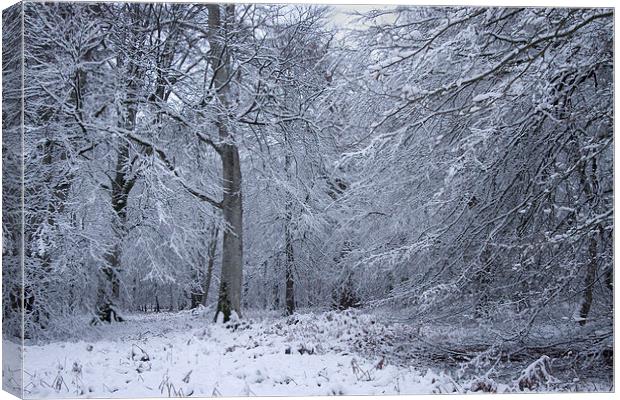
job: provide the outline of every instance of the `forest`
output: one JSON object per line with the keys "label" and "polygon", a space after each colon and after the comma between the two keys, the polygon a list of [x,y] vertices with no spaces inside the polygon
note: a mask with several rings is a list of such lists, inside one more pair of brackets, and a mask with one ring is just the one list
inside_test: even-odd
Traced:
{"label": "forest", "polygon": [[[3,11],[2,281],[3,342],[25,343],[23,372],[12,377],[3,362],[4,388],[16,385],[29,397],[98,395],[143,396],[409,393],[613,390],[613,67],[613,9],[596,8],[512,8],[234,4],[24,2]],[[194,375],[199,377],[199,354],[217,353],[224,365],[238,352],[267,351],[274,336],[274,364],[296,357],[317,365],[317,383],[266,374],[200,386],[187,370],[164,373],[155,366],[157,360],[177,365],[197,359]],[[139,378],[152,374],[153,392],[129,383],[110,384],[98,367],[85,364],[103,343],[112,343]],[[76,360],[57,370],[60,343],[75,343]],[[427,373],[409,382],[413,369]],[[334,356],[350,358],[343,368]]]}

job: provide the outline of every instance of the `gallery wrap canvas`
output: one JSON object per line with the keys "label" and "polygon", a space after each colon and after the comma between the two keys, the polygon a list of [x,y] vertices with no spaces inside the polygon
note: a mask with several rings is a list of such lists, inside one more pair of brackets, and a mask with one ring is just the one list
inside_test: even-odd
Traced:
{"label": "gallery wrap canvas", "polygon": [[25,2],[4,9],[2,16],[2,389],[21,398],[195,397],[594,392],[613,392],[613,278],[613,126],[614,10],[601,8],[212,3],[84,2]]}

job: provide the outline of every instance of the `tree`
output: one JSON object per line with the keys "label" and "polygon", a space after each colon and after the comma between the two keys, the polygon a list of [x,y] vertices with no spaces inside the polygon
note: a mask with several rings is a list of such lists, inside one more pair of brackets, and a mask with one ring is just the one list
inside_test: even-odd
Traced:
{"label": "tree", "polygon": [[[380,95],[383,105],[372,128],[373,138],[346,159],[364,177],[370,191],[381,185],[392,194],[390,176],[412,176],[397,201],[409,204],[393,215],[413,229],[400,235],[388,234],[375,244],[377,249],[359,261],[372,268],[390,262],[396,270],[411,262],[418,270],[405,273],[409,278],[391,292],[394,300],[408,299],[430,314],[457,297],[463,314],[474,308],[473,317],[487,319],[506,310],[508,304],[518,304],[525,321],[517,327],[518,334],[526,334],[542,311],[565,304],[576,291],[583,293],[576,316],[581,322],[588,316],[594,272],[604,258],[597,250],[611,232],[610,181],[600,181],[612,171],[601,172],[600,165],[610,168],[609,157],[611,138],[610,100],[607,82],[612,64],[609,29],[611,14],[605,10],[437,8],[415,9],[401,8],[368,17],[376,23],[363,35],[376,61],[370,65],[368,91]],[[600,295],[607,303],[610,293]]]}
{"label": "tree", "polygon": [[[384,306],[387,314],[406,313],[421,322],[477,323],[510,339],[523,339],[548,314],[558,325],[569,318],[592,329],[608,326],[612,309],[613,251],[612,12],[604,9],[429,7],[386,7],[356,16],[354,23],[334,26],[329,7],[286,5],[146,4],[26,4],[25,8],[24,167],[24,250],[19,250],[21,219],[17,195],[5,193],[5,262],[24,260],[24,293],[19,291],[20,268],[7,268],[4,314],[19,332],[19,311],[24,309],[27,335],[47,335],[46,328],[65,329],[59,320],[95,313],[94,323],[117,320],[124,309],[155,311],[208,306],[217,299],[214,319],[228,321],[250,308],[279,309],[290,315],[305,307]],[[18,112],[3,113],[5,163],[19,168]],[[5,80],[17,81],[18,60],[6,53]],[[18,109],[18,98],[7,96],[7,108]],[[18,188],[19,177],[8,175],[7,182]],[[8,85],[7,94],[20,90]]]}
{"label": "tree", "polygon": [[222,176],[223,196],[221,204],[224,222],[226,226],[223,236],[222,259],[222,268],[217,309],[215,319],[222,312],[224,322],[229,321],[232,311],[241,317],[241,290],[243,263],[243,211],[242,206],[241,169],[239,151],[222,112],[227,112],[230,105],[232,71],[231,58],[228,47],[235,20],[235,5],[225,6],[223,16],[218,5],[208,5],[210,34],[209,38],[211,63],[213,70],[213,87],[220,112],[216,122],[220,143],[217,150],[222,162]]}

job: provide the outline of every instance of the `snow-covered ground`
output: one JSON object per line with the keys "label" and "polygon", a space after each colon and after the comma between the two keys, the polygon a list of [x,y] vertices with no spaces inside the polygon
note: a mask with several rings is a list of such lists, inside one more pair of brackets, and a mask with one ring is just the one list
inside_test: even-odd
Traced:
{"label": "snow-covered ground", "polygon": [[517,390],[518,384],[501,384],[485,379],[464,379],[457,382],[452,376],[422,367],[390,362],[390,357],[384,358],[382,344],[394,334],[389,326],[378,321],[371,315],[355,312],[330,312],[302,314],[286,318],[266,315],[248,315],[244,320],[225,325],[211,322],[211,312],[199,311],[190,312],[132,315],[125,322],[93,329],[79,340],[26,346],[24,352],[24,380],[25,396],[29,398],[54,397],[149,397],[270,395],[408,394],[464,392],[488,389],[500,392]]}

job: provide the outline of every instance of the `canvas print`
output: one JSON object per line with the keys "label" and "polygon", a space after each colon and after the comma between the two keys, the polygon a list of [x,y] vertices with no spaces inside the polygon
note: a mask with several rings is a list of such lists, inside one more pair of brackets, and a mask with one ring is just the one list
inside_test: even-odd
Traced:
{"label": "canvas print", "polygon": [[387,5],[252,4],[113,2],[25,2],[4,9],[2,17],[2,267],[3,389],[22,398],[192,397],[585,392],[614,392],[613,153],[613,9]]}

